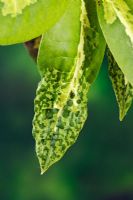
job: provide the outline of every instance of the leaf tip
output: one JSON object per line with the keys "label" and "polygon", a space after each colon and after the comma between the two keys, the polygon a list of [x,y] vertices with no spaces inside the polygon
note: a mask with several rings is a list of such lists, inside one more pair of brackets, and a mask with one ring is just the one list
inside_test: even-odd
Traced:
{"label": "leaf tip", "polygon": [[128,112],[126,112],[122,110],[120,110],[119,113],[119,120],[122,122],[124,119],[127,113]]}
{"label": "leaf tip", "polygon": [[41,170],[40,174],[42,175],[48,170],[49,166],[49,165],[44,164],[46,165],[42,164],[42,162],[43,161],[39,160],[40,168],[40,172]]}
{"label": "leaf tip", "polygon": [[43,175],[46,171],[48,169],[45,169],[41,168],[41,172],[40,175]]}

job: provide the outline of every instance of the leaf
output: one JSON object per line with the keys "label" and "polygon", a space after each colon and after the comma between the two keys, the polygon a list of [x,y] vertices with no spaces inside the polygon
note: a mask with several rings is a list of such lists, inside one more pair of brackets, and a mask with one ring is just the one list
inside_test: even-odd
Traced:
{"label": "leaf", "polygon": [[123,73],[115,61],[113,57],[109,51],[108,51],[109,69],[109,74],[112,84],[116,97],[118,103],[119,109],[119,117],[121,122],[127,113],[132,103],[133,97],[133,87],[126,79]]}
{"label": "leaf", "polygon": [[[97,8],[99,19],[100,24],[109,48],[113,55],[115,59],[125,76],[128,81],[133,85],[133,5],[130,0],[103,0],[105,1],[99,0],[101,1],[97,1]],[[110,14],[109,10],[111,10]]]}
{"label": "leaf", "polygon": [[87,72],[89,77],[88,80],[91,85],[95,80],[99,72],[103,59],[105,51],[106,43],[101,30],[98,19],[96,9],[96,2],[93,0],[85,0],[87,12],[90,24],[90,28],[88,30],[88,37],[89,42],[87,43],[88,47],[88,54],[87,52],[88,58],[88,72]]}
{"label": "leaf", "polygon": [[[74,144],[87,118],[87,100],[88,102],[87,94],[91,83],[95,78],[96,74],[96,65],[102,63],[96,60],[103,60],[103,57],[99,59],[98,53],[95,51],[99,50],[99,34],[91,25],[88,20],[84,1],[78,0],[72,0],[66,13],[58,23],[42,37],[38,55],[38,65],[42,79],[38,86],[35,101],[35,115],[33,121],[33,135],[36,141],[36,151],[41,168],[41,173],[44,173],[49,167],[60,159],[71,145]],[[94,74],[92,73],[94,66]],[[101,53],[102,56],[105,53]],[[96,62],[93,65],[92,62]],[[98,70],[99,66],[97,66]]]}
{"label": "leaf", "polygon": [[[37,155],[39,159],[40,164],[42,173],[51,165],[62,157],[65,152],[70,145],[76,140],[77,136],[77,130],[79,134],[79,132],[87,116],[87,108],[84,102],[81,104],[77,102],[83,98],[83,94],[77,93],[77,89],[80,87],[79,83],[80,73],[78,76],[78,71],[80,70],[82,75],[81,64],[82,66],[82,59],[84,60],[83,47],[78,44],[83,42],[82,40],[80,43],[81,27],[80,19],[81,13],[81,5],[80,0],[75,0],[77,1],[72,1],[66,13],[60,22],[55,27],[45,34],[44,38],[42,41],[38,58],[38,62],[41,72],[43,76],[37,90],[37,95],[35,101],[35,114],[33,122],[33,134],[36,140],[36,149]],[[83,58],[79,59],[79,53]],[[81,109],[83,114],[81,119]],[[78,46],[80,47],[78,51]]]}
{"label": "leaf", "polygon": [[40,35],[45,32],[52,26],[56,23],[64,12],[69,1],[67,0],[14,0],[0,0],[0,45],[4,45],[18,43],[24,42],[39,36]]}

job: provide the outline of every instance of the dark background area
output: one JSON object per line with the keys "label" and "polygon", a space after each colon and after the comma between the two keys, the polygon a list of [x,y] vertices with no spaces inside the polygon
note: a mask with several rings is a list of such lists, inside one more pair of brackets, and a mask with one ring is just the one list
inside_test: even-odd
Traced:
{"label": "dark background area", "polygon": [[88,119],[76,143],[65,155],[62,160],[53,166],[42,176],[40,174],[39,164],[35,154],[34,145],[34,140],[32,136],[33,101],[35,96],[35,92],[39,78],[36,66],[28,54],[23,45],[14,45],[16,46],[0,47],[0,200],[133,200],[133,113],[133,106],[130,110],[124,121],[120,122],[118,118],[118,110],[117,105],[109,78],[108,78],[106,62],[103,65],[99,77],[93,85],[89,93],[89,99],[88,110],[89,114]]}

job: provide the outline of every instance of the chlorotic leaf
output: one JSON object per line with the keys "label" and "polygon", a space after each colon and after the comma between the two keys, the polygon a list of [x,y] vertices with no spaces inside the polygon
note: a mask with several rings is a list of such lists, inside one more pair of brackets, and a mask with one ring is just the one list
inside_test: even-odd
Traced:
{"label": "chlorotic leaf", "polygon": [[[99,20],[104,35],[109,48],[115,59],[125,76],[128,81],[133,85],[133,2],[129,0],[101,0],[99,1],[97,0],[97,8]],[[110,10],[111,12],[108,11]]]}
{"label": "chlorotic leaf", "polygon": [[[80,0],[72,0],[67,11],[60,21],[53,28],[43,35],[40,46],[38,56],[38,65],[42,79],[38,86],[35,101],[35,115],[33,121],[33,135],[36,141],[36,151],[41,168],[41,173],[44,173],[49,167],[60,159],[71,145],[74,144],[87,118],[87,102],[88,100],[87,95],[89,88],[97,73],[95,72],[97,63],[101,64],[101,61],[96,61],[94,66],[92,64],[93,53],[96,60],[98,59],[98,55],[96,52],[99,46],[99,38],[98,33],[91,25],[87,17],[86,4]],[[94,67],[94,75],[92,72]]]}
{"label": "chlorotic leaf", "polygon": [[119,107],[119,115],[120,121],[122,121],[130,107],[132,103],[133,97],[133,87],[126,79],[123,73],[114,59],[111,53],[108,51],[109,69],[109,74],[112,84],[116,97]]}
{"label": "chlorotic leaf", "polygon": [[0,0],[0,45],[5,45],[24,42],[34,38],[37,37],[45,32],[54,25],[61,16],[65,11],[66,8],[69,1],[70,0]]}

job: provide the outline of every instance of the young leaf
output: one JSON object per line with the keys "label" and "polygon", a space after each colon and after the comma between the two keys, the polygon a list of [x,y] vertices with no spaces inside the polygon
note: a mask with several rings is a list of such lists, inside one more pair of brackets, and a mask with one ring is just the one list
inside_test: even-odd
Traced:
{"label": "young leaf", "polygon": [[125,76],[128,81],[133,85],[133,5],[132,0],[101,0],[99,1],[97,0],[97,8],[99,19],[100,24],[106,40],[110,50],[112,53],[115,59]]}
{"label": "young leaf", "polygon": [[109,69],[109,74],[112,84],[116,97],[118,103],[119,109],[119,115],[120,121],[122,121],[130,107],[132,103],[133,97],[133,87],[126,79],[123,73],[114,59],[111,53],[108,51]]}
{"label": "young leaf", "polygon": [[50,27],[56,23],[59,18],[64,12],[69,1],[70,0],[18,0],[0,0],[0,45],[4,45],[18,43],[27,41],[36,37],[47,31]]}
{"label": "young leaf", "polygon": [[[105,45],[101,48],[99,40],[100,39],[99,34],[91,25],[88,20],[84,1],[78,0],[72,0],[67,11],[60,21],[42,37],[42,39],[39,50],[38,59],[38,65],[42,79],[38,87],[35,102],[35,115],[33,121],[33,132],[36,142],[36,151],[40,164],[42,173],[44,173],[48,168],[62,157],[67,150],[76,140],[87,118],[87,95],[91,82],[94,80],[100,65],[103,58]],[[100,49],[104,51],[101,53],[102,57],[100,60],[97,52]]]}

